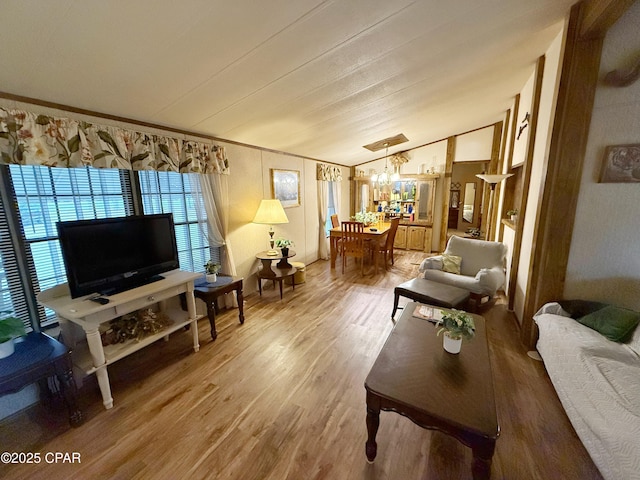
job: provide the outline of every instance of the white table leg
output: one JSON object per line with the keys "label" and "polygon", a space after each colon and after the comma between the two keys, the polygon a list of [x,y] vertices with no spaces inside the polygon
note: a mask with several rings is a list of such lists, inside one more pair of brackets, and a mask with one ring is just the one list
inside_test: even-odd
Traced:
{"label": "white table leg", "polygon": [[93,363],[96,370],[96,375],[103,400],[103,404],[107,410],[113,407],[113,399],[111,395],[110,383],[109,381],[104,351],[101,340],[99,330],[96,328],[91,330],[85,330],[87,341],[92,358]]}
{"label": "white table leg", "polygon": [[190,286],[190,290],[187,291],[185,296],[186,298],[187,308],[188,314],[190,319],[192,319],[191,325],[191,329],[193,338],[194,352],[199,352],[198,327],[197,325],[195,299],[193,292],[193,281]]}

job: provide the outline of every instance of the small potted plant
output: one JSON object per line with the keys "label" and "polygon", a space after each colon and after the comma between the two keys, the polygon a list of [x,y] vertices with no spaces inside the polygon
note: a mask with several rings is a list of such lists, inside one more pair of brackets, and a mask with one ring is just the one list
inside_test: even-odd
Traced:
{"label": "small potted plant", "polygon": [[444,332],[443,345],[444,349],[450,353],[456,354],[460,352],[463,337],[468,340],[472,339],[475,334],[475,324],[473,318],[465,312],[454,309],[450,310],[441,310],[442,316],[436,325],[440,327],[437,334]]}
{"label": "small potted plant", "polygon": [[275,246],[281,249],[281,252],[283,257],[287,257],[289,253],[289,247],[293,245],[293,242],[290,240],[282,238],[278,238],[275,243]]}
{"label": "small potted plant", "polygon": [[512,222],[516,222],[518,213],[518,210],[516,209],[511,209],[506,212],[506,215],[510,217],[510,219]]}
{"label": "small potted plant", "polygon": [[204,265],[205,269],[206,279],[207,283],[215,283],[217,280],[217,275],[221,268],[221,265],[210,260]]}
{"label": "small potted plant", "polygon": [[19,318],[12,316],[10,311],[0,311],[0,358],[4,358],[14,353],[15,350],[14,339],[25,335],[26,331],[23,322]]}

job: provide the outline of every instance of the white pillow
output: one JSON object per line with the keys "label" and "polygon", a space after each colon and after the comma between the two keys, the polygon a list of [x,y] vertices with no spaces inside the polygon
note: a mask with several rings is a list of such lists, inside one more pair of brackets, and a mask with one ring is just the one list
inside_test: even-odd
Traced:
{"label": "white pillow", "polygon": [[640,325],[638,325],[635,330],[632,336],[630,341],[626,343],[627,346],[633,350],[636,354],[640,356]]}

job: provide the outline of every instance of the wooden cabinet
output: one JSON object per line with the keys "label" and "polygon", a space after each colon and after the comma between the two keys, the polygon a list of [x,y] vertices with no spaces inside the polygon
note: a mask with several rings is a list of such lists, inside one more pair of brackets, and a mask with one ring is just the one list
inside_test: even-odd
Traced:
{"label": "wooden cabinet", "polygon": [[408,227],[404,225],[399,225],[396,232],[396,236],[394,240],[394,248],[403,249],[407,249],[407,231]]}
{"label": "wooden cabinet", "polygon": [[424,246],[425,227],[409,226],[407,229],[407,249],[414,250],[423,250]]}
{"label": "wooden cabinet", "polygon": [[430,253],[431,251],[432,237],[432,229],[430,226],[416,225],[399,225],[394,242],[394,248],[401,249],[418,250]]}

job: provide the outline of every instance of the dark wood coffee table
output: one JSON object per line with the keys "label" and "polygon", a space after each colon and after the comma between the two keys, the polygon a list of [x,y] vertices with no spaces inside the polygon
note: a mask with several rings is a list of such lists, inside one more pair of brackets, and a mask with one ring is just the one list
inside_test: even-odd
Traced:
{"label": "dark wood coffee table", "polygon": [[455,355],[447,353],[442,346],[442,337],[436,335],[437,330],[433,323],[412,316],[417,303],[412,302],[407,305],[378,356],[365,382],[367,410],[367,422],[368,438],[366,444],[367,459],[373,462],[377,453],[376,436],[380,419],[380,411],[392,411],[405,416],[421,427],[440,431],[450,435],[472,449],[473,455],[472,473],[474,479],[488,479],[496,441],[499,435],[491,370],[484,321],[481,316],[472,314],[476,325],[476,335],[472,341],[463,341],[461,353]]}

